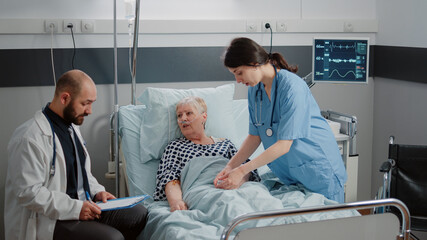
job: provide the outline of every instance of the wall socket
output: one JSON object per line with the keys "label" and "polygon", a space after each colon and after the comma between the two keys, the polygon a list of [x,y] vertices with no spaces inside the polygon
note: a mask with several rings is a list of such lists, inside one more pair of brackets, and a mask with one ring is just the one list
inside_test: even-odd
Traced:
{"label": "wall socket", "polygon": [[354,27],[352,23],[353,22],[344,22],[344,24],[343,31],[346,32],[352,32],[354,31]]}
{"label": "wall socket", "polygon": [[71,33],[71,29],[67,26],[72,25],[73,27],[73,33],[81,33],[81,22],[80,20],[72,19],[64,19],[63,22],[63,32],[66,33]]}
{"label": "wall socket", "polygon": [[51,33],[52,31],[52,29],[54,33],[58,32],[59,28],[59,23],[60,21],[55,19],[51,19],[49,20],[45,20],[45,32],[47,33]]}
{"label": "wall socket", "polygon": [[247,21],[246,24],[246,32],[257,32],[258,30],[258,25],[257,27],[258,23],[255,21]]}
{"label": "wall socket", "polygon": [[285,21],[283,20],[279,20],[276,22],[276,26],[277,32],[286,32],[287,30],[287,25]]}
{"label": "wall socket", "polygon": [[269,29],[265,27],[267,23],[269,24],[272,31],[275,32],[276,32],[276,22],[272,20],[263,20],[262,23],[262,27],[261,25],[262,32],[270,32],[270,29]]}
{"label": "wall socket", "polygon": [[93,20],[82,20],[81,27],[81,32],[84,33],[93,33],[95,29],[95,21]]}

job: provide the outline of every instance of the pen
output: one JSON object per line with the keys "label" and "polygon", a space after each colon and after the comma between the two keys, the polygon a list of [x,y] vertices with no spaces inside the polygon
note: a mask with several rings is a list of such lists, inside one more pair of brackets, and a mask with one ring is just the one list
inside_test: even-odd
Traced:
{"label": "pen", "polygon": [[86,193],[86,197],[88,201],[92,202],[92,201],[88,192],[87,190]]}

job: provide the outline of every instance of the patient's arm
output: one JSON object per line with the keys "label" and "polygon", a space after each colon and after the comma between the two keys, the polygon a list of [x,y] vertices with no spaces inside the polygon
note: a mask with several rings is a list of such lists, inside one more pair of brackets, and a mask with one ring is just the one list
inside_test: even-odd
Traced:
{"label": "patient's arm", "polygon": [[165,191],[168,202],[170,206],[170,211],[172,212],[176,210],[187,210],[188,208],[185,202],[183,201],[182,196],[182,192],[179,180],[173,180],[168,183],[167,183],[165,187]]}

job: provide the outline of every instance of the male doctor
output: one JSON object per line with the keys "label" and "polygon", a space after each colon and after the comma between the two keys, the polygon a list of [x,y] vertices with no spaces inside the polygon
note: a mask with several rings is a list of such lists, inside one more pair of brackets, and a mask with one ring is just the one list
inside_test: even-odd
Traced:
{"label": "male doctor", "polygon": [[8,168],[5,193],[5,214],[4,218],[6,239],[126,239],[135,239],[145,226],[147,211],[141,204],[128,209],[101,212],[99,207],[93,201],[104,201],[115,198],[100,185],[91,173],[90,159],[78,126],[82,124],[85,116],[91,115],[93,102],[95,102],[97,95],[95,84],[89,76],[80,70],[71,70],[62,75],[57,83],[53,100],[49,103],[32,118],[16,129],[8,145]]}

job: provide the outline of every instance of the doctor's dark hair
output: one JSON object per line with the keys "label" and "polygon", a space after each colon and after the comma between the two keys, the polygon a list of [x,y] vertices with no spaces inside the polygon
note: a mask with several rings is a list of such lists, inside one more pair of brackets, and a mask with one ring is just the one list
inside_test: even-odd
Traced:
{"label": "doctor's dark hair", "polygon": [[229,68],[235,68],[241,66],[250,66],[263,65],[269,63],[273,64],[277,67],[281,69],[285,69],[291,72],[297,72],[298,68],[297,66],[290,66],[286,61],[283,56],[279,53],[272,53],[270,56],[265,50],[265,49],[254,41],[248,38],[234,38],[223,55],[224,65]]}

